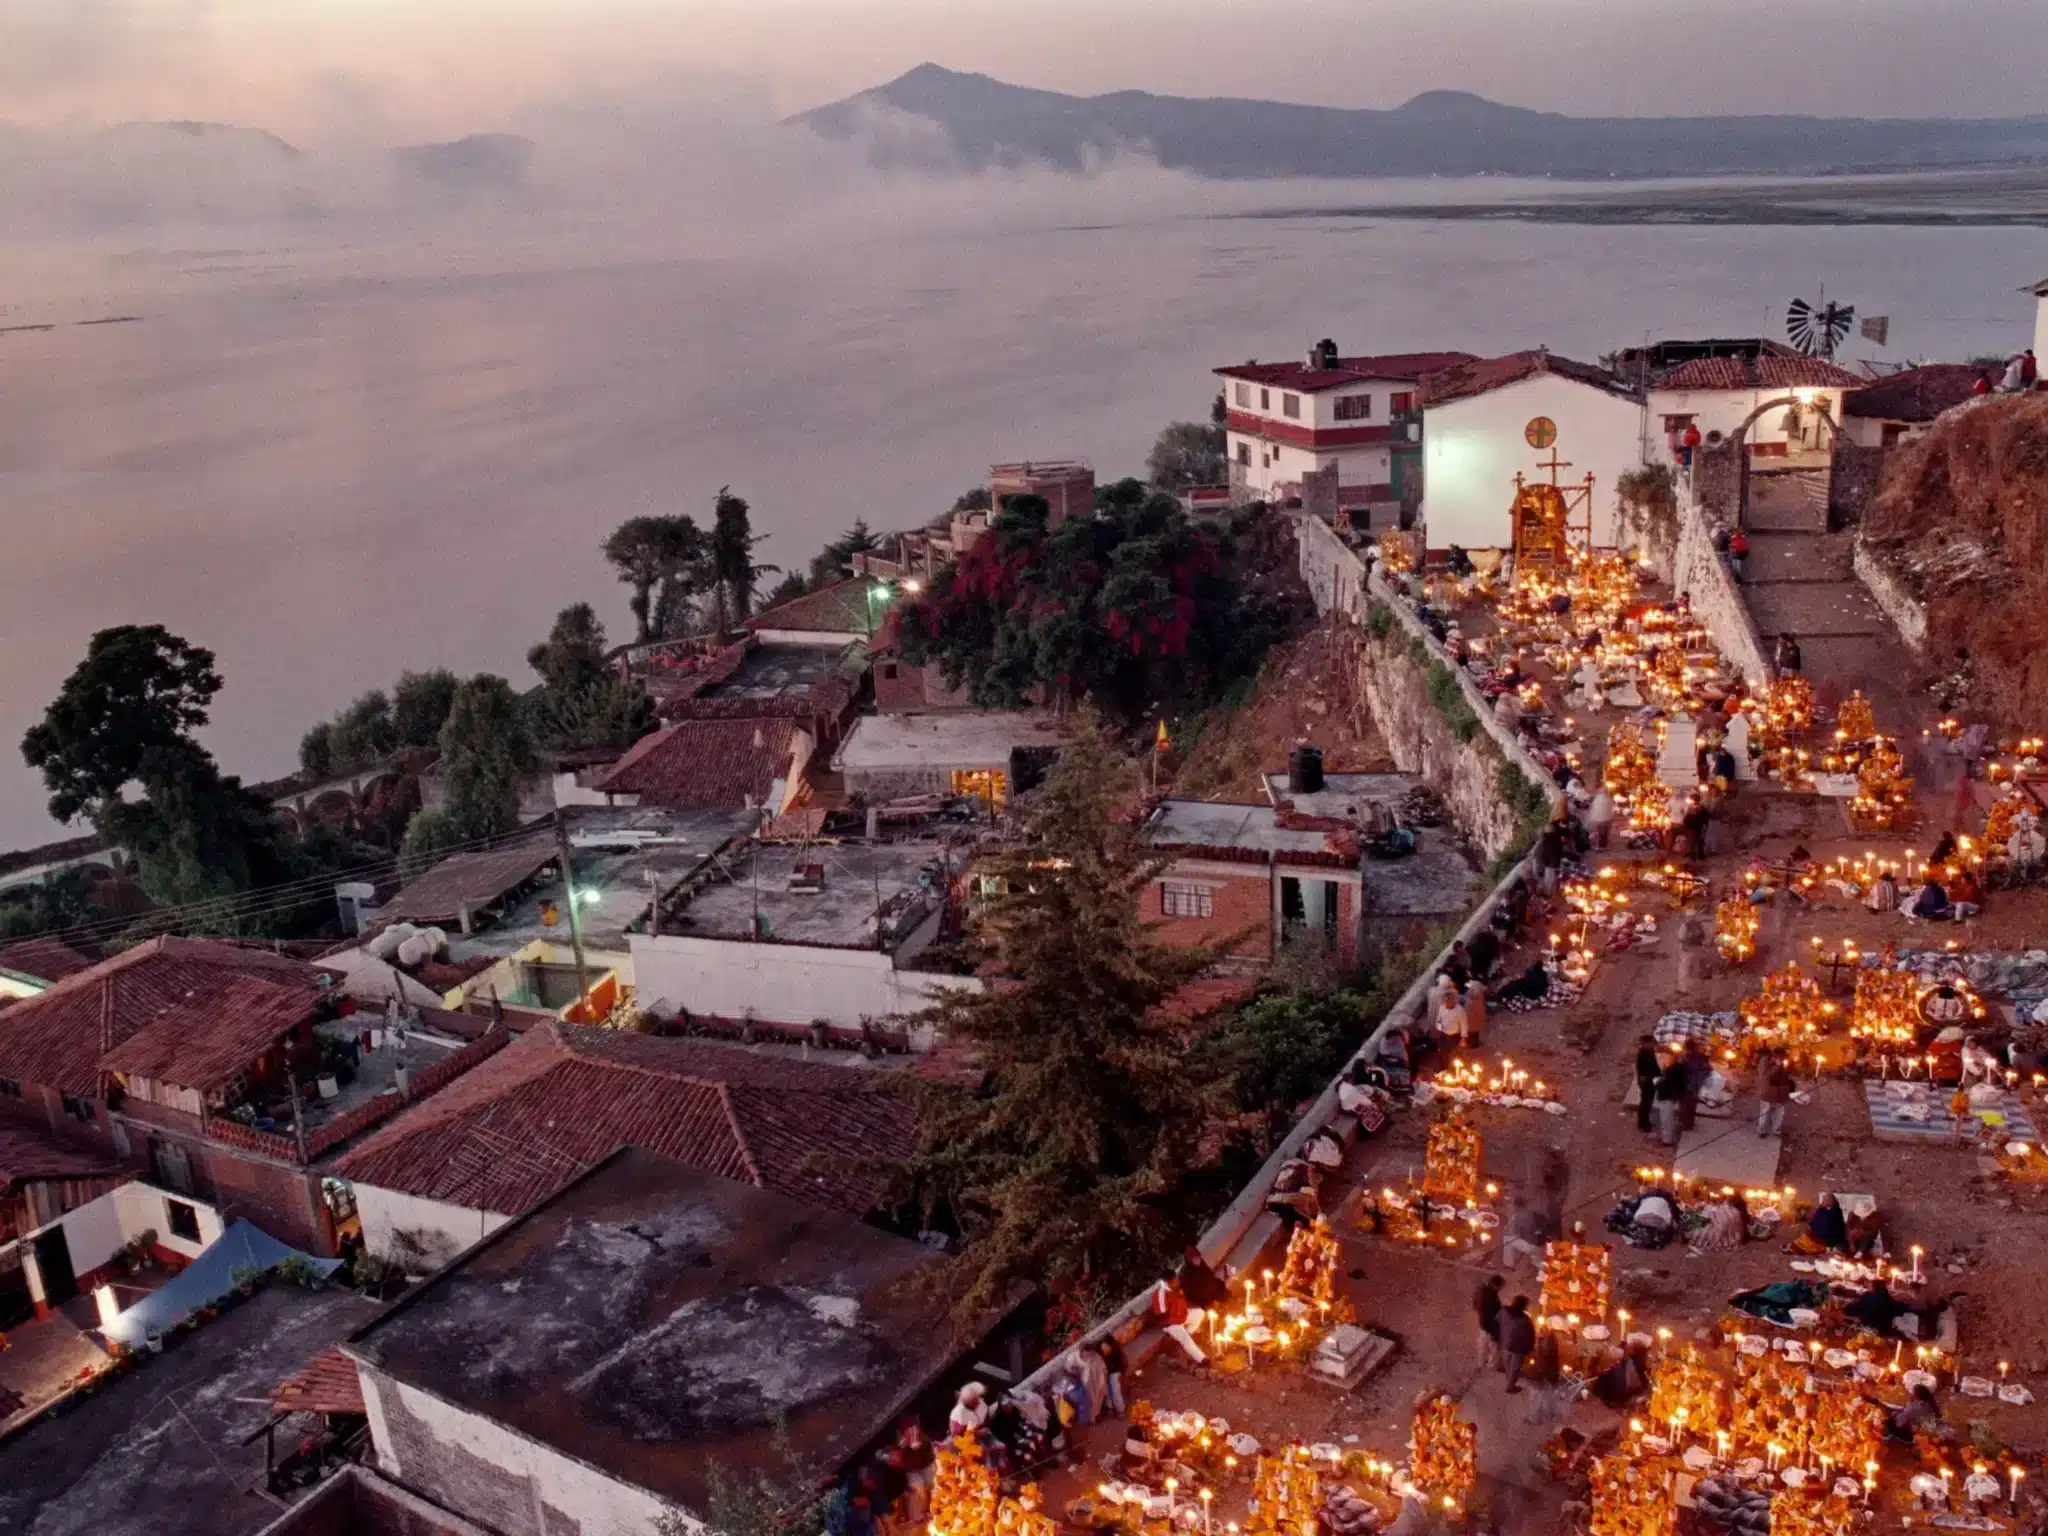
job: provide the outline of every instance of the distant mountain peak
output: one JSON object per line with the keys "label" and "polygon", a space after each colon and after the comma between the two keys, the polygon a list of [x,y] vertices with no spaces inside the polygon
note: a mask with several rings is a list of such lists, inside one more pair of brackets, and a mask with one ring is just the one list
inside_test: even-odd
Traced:
{"label": "distant mountain peak", "polygon": [[1401,116],[1438,119],[1467,118],[1504,114],[1520,114],[1528,110],[1504,105],[1468,91],[1448,89],[1437,89],[1420,93],[1395,109]]}

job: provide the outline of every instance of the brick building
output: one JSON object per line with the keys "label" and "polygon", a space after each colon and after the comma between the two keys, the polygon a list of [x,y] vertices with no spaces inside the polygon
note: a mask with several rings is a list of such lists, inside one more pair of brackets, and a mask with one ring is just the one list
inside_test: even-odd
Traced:
{"label": "brick building", "polygon": [[1082,461],[1042,461],[994,465],[989,472],[990,505],[1000,511],[1006,498],[1014,496],[1038,496],[1046,501],[1050,510],[1048,528],[1058,528],[1067,518],[1092,516],[1094,509],[1095,475],[1092,466]]}
{"label": "brick building", "polygon": [[[202,1201],[229,1220],[243,1216],[290,1245],[328,1256],[336,1249],[336,1216],[322,1196],[317,1164],[323,1157],[503,1047],[506,1036],[496,1031],[468,1043],[424,1029],[387,1037],[380,1018],[356,1018],[335,974],[286,956],[227,942],[166,937],[142,944],[0,1012],[0,1121],[78,1150],[120,1158],[161,1190]],[[45,1290],[54,1303],[76,1283],[69,1250],[54,1245],[35,1254]]]}
{"label": "brick building", "polygon": [[1168,799],[1155,808],[1147,824],[1148,843],[1173,860],[1150,884],[1145,915],[1163,942],[1179,945],[1228,942],[1236,959],[1263,965],[1291,938],[1316,942],[1342,968],[1357,964],[1363,938],[1361,853],[1355,829],[1341,825],[1306,825],[1268,805],[1219,803]]}

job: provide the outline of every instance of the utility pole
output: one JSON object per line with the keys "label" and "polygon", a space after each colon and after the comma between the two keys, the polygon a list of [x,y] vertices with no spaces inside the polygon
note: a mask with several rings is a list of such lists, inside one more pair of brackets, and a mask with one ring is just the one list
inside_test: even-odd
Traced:
{"label": "utility pole", "polygon": [[579,1002],[586,1000],[590,990],[581,935],[565,809],[559,805],[554,812],[559,861],[561,865],[572,940],[572,944],[579,985]]}

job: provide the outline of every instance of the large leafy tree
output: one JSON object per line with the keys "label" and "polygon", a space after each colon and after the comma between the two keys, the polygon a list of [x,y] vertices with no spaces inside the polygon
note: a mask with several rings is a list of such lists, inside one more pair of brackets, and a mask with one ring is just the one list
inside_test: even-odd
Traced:
{"label": "large leafy tree", "polygon": [[615,675],[606,664],[606,632],[587,603],[562,609],[546,641],[530,649],[528,659],[544,682],[527,700],[533,738],[538,744],[557,750],[628,746],[658,724],[652,700],[639,682]]}
{"label": "large leafy tree", "polygon": [[441,733],[440,771],[446,795],[445,812],[463,839],[497,836],[517,828],[521,787],[539,766],[522,701],[505,679],[481,673],[459,684]]}
{"label": "large leafy tree", "polygon": [[708,555],[704,535],[692,518],[678,515],[633,517],[620,525],[605,541],[602,553],[631,591],[629,605],[636,621],[639,644],[683,634],[691,615],[692,599],[702,587]]}
{"label": "large leafy tree", "polygon": [[605,630],[589,603],[577,603],[559,611],[547,639],[528,650],[528,663],[540,674],[545,687],[566,694],[579,694],[593,689],[607,679]]}
{"label": "large leafy tree", "polygon": [[1128,479],[1101,489],[1093,518],[1070,518],[1053,531],[1046,502],[1034,496],[1009,497],[984,536],[907,609],[901,629],[907,660],[937,663],[952,687],[968,686],[978,704],[1014,708],[1040,691],[1051,698],[1090,698],[1111,718],[1127,723],[1209,701],[1231,682],[1251,674],[1285,623],[1279,610],[1243,589],[1235,569],[1235,544],[1228,531],[1196,525],[1173,499]]}
{"label": "large leafy tree", "polygon": [[1147,473],[1152,485],[1167,491],[1181,491],[1193,486],[1214,486],[1227,482],[1226,435],[1222,427],[1200,422],[1172,422],[1161,431],[1147,459]]}
{"label": "large leafy tree", "polygon": [[48,811],[59,822],[95,816],[132,785],[206,754],[190,733],[207,723],[209,706],[223,684],[212,651],[192,645],[158,625],[103,629],[91,638],[85,658],[72,672],[42,718],[23,738],[22,751],[28,765],[41,773],[49,793]]}
{"label": "large leafy tree", "polygon": [[758,577],[778,571],[778,566],[754,563],[752,551],[763,540],[751,532],[749,502],[730,493],[730,487],[721,487],[714,502],[714,526],[710,537],[709,564],[721,636],[732,626],[745,621],[751,614]]}
{"label": "large leafy tree", "polygon": [[392,726],[400,747],[431,748],[437,745],[441,729],[447,717],[460,681],[453,672],[440,668],[417,672],[408,670],[402,673],[392,691],[391,704]]}
{"label": "large leafy tree", "polygon": [[39,723],[23,736],[23,756],[45,778],[51,814],[62,821],[85,816],[99,833],[135,856],[140,885],[158,903],[179,905],[233,896],[258,885],[278,884],[307,872],[305,853],[288,837],[267,801],[224,773],[194,737],[222,683],[211,652],[155,626],[124,626],[99,632]]}
{"label": "large leafy tree", "polygon": [[1222,1067],[1158,1007],[1216,960],[1214,952],[1158,945],[1146,931],[1141,898],[1158,869],[1127,809],[1136,786],[1091,719],[1086,719],[1027,813],[1032,839],[984,869],[1008,888],[986,918],[1003,980],[982,995],[951,995],[930,1013],[932,1023],[976,1052],[988,1076],[981,1095],[934,1094],[919,1152],[894,1170],[901,1194],[950,1213],[967,1240],[944,1282],[963,1322],[979,1315],[1020,1279],[1093,1278],[1110,1284],[1137,1283],[1185,1240],[1194,1214],[1187,1198],[1227,1099]]}

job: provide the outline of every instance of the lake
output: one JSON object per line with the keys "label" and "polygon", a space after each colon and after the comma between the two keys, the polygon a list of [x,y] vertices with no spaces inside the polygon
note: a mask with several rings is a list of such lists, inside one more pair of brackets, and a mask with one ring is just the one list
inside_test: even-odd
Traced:
{"label": "lake", "polygon": [[1889,358],[2007,352],[2027,342],[2044,241],[2034,230],[1570,225],[1207,216],[1259,206],[1313,206],[1303,193],[1187,187],[1127,196],[1117,187],[919,198],[914,215],[872,217],[662,230],[596,216],[451,220],[401,230],[204,234],[13,247],[0,257],[0,326],[54,324],[0,335],[0,627],[0,847],[58,836],[14,747],[98,627],[156,621],[217,651],[226,680],[207,739],[228,768],[253,778],[287,771],[306,726],[409,665],[496,670],[528,683],[523,656],[562,605],[586,599],[625,637],[625,598],[597,552],[612,525],[647,510],[707,513],[722,484],[750,499],[769,560],[800,564],[858,515],[878,529],[922,523],[1001,459],[1086,456],[1103,478],[1138,469],[1160,424],[1206,412],[1215,364],[1295,354],[1326,334],[1350,351],[1551,349],[1585,358],[1653,335],[1780,334],[1786,301],[1819,291],[1893,318]]}

